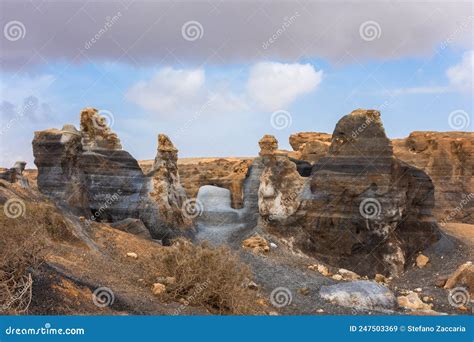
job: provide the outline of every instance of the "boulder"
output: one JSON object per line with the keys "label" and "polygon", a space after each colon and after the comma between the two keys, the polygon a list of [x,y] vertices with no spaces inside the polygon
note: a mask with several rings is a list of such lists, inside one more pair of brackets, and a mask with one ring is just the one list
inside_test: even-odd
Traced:
{"label": "boulder", "polygon": [[444,285],[444,289],[452,289],[455,287],[467,287],[470,293],[470,297],[474,299],[474,265],[469,261],[459,266],[456,270],[446,281]]}
{"label": "boulder", "polygon": [[1,169],[0,172],[0,179],[6,180],[7,181],[11,183],[19,183],[21,187],[25,188],[29,188],[29,183],[27,178],[23,175],[24,169],[25,171],[26,162],[22,161],[18,161],[9,169]]}
{"label": "boulder", "polygon": [[397,297],[397,299],[398,305],[402,307],[410,310],[419,311],[429,311],[432,309],[432,305],[424,303],[419,297],[417,293],[413,292],[411,292],[406,295]]}
{"label": "boulder", "polygon": [[353,308],[356,310],[381,310],[394,309],[396,305],[396,299],[392,292],[386,287],[375,282],[362,280],[363,281],[354,281],[341,283],[329,286],[322,286],[320,290],[320,296],[332,303],[342,306]]}

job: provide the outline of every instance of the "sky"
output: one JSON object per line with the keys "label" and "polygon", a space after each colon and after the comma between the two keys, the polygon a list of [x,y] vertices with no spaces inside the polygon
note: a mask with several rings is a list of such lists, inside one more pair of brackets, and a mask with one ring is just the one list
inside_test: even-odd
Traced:
{"label": "sky", "polygon": [[228,156],[255,156],[258,152],[258,140],[265,134],[275,134],[282,149],[291,149],[287,140],[293,132],[311,131],[331,133],[340,117],[358,108],[379,109],[388,137],[404,137],[416,130],[452,131],[473,131],[474,9],[471,1],[270,1],[106,1],[82,1],[0,0],[0,24],[4,34],[0,38],[0,167],[11,167],[16,160],[25,160],[30,168],[34,167],[31,143],[36,130],[60,128],[69,122],[79,127],[79,112],[86,107],[97,108],[120,138],[123,147],[137,159],[154,159],[158,133],[166,133],[179,150],[179,157]]}

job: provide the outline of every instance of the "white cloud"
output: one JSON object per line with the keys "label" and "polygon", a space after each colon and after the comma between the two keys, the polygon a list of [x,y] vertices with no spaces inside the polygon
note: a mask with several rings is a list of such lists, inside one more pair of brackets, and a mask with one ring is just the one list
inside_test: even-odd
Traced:
{"label": "white cloud", "polygon": [[463,92],[467,92],[468,93],[473,92],[473,84],[474,62],[474,49],[465,53],[464,54],[461,62],[458,64],[448,69],[446,73],[451,85],[455,88]]}
{"label": "white cloud", "polygon": [[161,115],[168,115],[181,114],[188,115],[192,113],[196,113],[200,115],[206,112],[211,112],[226,113],[241,110],[245,110],[247,107],[243,98],[223,88],[211,90],[206,81],[206,76],[203,68],[189,70],[167,67],[160,70],[149,81],[141,81],[132,86],[126,93],[126,98],[146,110]]}
{"label": "white cloud", "polygon": [[262,108],[269,111],[285,108],[290,104],[298,97],[312,91],[321,83],[323,72],[315,70],[313,66],[309,64],[286,64],[271,62],[261,62],[252,67],[247,85],[247,91],[249,96]]}
{"label": "white cloud", "polygon": [[187,70],[178,70],[171,68],[164,68],[157,72],[151,80],[147,81],[141,81],[132,86],[126,94],[127,99],[137,104],[146,110],[154,112],[175,112],[178,108],[196,104],[199,100],[203,98],[204,92],[205,75],[203,69]]}

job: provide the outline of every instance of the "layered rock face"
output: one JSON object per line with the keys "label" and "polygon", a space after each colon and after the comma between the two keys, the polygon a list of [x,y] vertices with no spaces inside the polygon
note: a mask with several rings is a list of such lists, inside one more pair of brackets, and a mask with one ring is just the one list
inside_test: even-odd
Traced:
{"label": "layered rock face", "polygon": [[36,132],[33,142],[33,151],[35,158],[35,163],[38,168],[38,187],[40,191],[53,199],[58,203],[73,209],[78,214],[90,217],[94,220],[113,221],[121,220],[130,217],[139,217],[140,206],[142,205],[142,196],[145,192],[145,178],[136,160],[127,152],[121,149],[120,142],[115,134],[107,127],[102,127],[104,119],[99,115],[98,111],[92,108],[86,108],[81,113],[81,131],[77,131],[73,125],[65,125],[62,130],[53,129]]}
{"label": "layered rock face", "polygon": [[[291,227],[282,228],[281,222],[266,222],[273,228],[285,234],[289,233],[296,237],[301,248],[316,255],[329,263],[350,269],[362,274],[372,275],[379,273],[396,275],[401,273],[407,260],[415,253],[439,239],[436,222],[431,213],[434,203],[434,188],[430,179],[424,172],[394,158],[391,141],[386,137],[380,118],[380,112],[373,110],[357,110],[342,118],[336,126],[327,156],[320,159],[313,168],[312,174],[299,194],[301,201]],[[355,136],[351,133],[355,131],[359,133]]]}
{"label": "layered rock face", "polygon": [[[426,172],[433,181],[435,188],[435,202],[434,215],[441,224],[451,222],[474,223],[474,133],[466,132],[422,132],[412,132],[406,139],[392,139],[394,155],[399,159]],[[290,135],[290,143],[294,150],[296,158],[308,161],[314,164],[328,153],[331,134],[303,132]],[[358,137],[358,130],[363,130],[367,123],[360,127],[357,127],[355,131],[350,132],[351,137]]]}
{"label": "layered rock face", "polygon": [[147,175],[150,179],[151,183],[151,190],[150,195],[157,204],[159,208],[160,217],[164,225],[177,228],[191,226],[192,220],[186,216],[186,212],[183,208],[187,199],[186,193],[180,182],[177,163],[178,157],[178,151],[174,146],[170,139],[164,134],[158,135],[158,145],[157,154],[152,169]]}
{"label": "layered rock face", "polygon": [[116,222],[129,218],[141,219],[154,238],[169,239],[176,235],[176,229],[189,225],[189,221],[182,217],[180,209],[186,197],[180,184],[176,165],[177,151],[166,136],[160,134],[158,151],[152,171],[146,176],[134,158],[127,152],[123,150],[116,134],[111,131],[96,109],[86,108],[81,113],[81,130],[79,131],[72,125],[65,125],[62,130],[52,129],[35,132],[33,143],[33,151],[38,172],[37,180],[38,188],[41,192],[54,200],[58,205],[66,207],[76,214],[84,216],[88,219],[107,222]]}
{"label": "layered rock face", "polygon": [[462,132],[412,132],[407,139],[393,139],[394,153],[398,158],[425,171],[431,178],[435,186],[435,192],[436,204],[434,212],[440,224],[452,222],[474,223],[474,133]]}

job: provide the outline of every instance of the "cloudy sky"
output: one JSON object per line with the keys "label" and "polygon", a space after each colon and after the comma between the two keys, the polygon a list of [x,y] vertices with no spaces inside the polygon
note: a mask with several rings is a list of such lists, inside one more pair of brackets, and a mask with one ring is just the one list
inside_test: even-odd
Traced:
{"label": "cloudy sky", "polygon": [[0,0],[1,25],[4,34],[0,37],[0,166],[10,166],[15,160],[25,160],[33,167],[31,144],[34,131],[72,123],[78,126],[80,109],[90,106],[99,109],[122,141],[122,145],[138,159],[154,159],[157,133],[167,133],[180,151],[180,156],[250,156],[258,153],[257,141],[263,134],[275,134],[282,148],[289,148],[288,137],[292,132],[307,131],[332,132],[338,119],[355,108],[373,108],[381,110],[385,128],[390,137],[404,137],[414,130],[473,131],[473,33],[474,13],[471,1],[246,1],[82,1]]}

